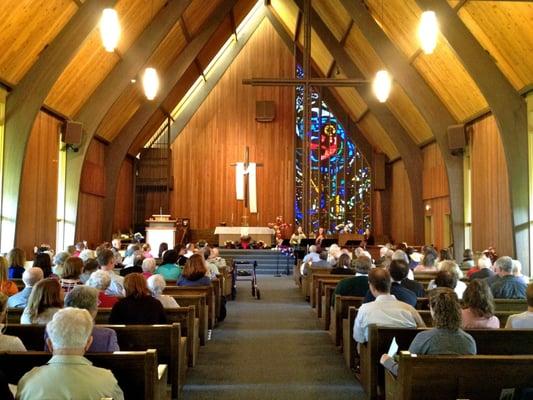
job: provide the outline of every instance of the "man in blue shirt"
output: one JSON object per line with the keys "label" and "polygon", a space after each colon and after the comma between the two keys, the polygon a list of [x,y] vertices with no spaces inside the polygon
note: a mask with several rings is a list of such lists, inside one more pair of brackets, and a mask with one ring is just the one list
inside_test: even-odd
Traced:
{"label": "man in blue shirt", "polygon": [[22,308],[26,307],[29,297],[32,291],[32,287],[38,282],[43,279],[43,272],[41,268],[35,267],[26,269],[22,276],[22,279],[25,285],[24,289],[16,294],[9,297],[7,304],[9,308]]}

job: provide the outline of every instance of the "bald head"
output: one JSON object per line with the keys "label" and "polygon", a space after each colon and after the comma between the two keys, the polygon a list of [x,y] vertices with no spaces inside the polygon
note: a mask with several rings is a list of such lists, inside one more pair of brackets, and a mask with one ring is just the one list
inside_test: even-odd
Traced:
{"label": "bald head", "polygon": [[40,268],[36,267],[32,267],[25,270],[22,276],[22,279],[26,287],[32,287],[38,282],[44,278],[43,270]]}

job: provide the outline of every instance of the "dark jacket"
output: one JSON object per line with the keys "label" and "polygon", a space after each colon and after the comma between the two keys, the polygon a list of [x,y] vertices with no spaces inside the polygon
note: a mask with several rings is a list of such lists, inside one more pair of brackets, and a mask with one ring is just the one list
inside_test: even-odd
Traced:
{"label": "dark jacket", "polygon": [[109,324],[145,324],[149,325],[154,324],[166,324],[167,322],[165,311],[160,301],[150,296],[145,296],[138,298],[132,296],[128,296],[119,300],[113,307],[109,319]]}
{"label": "dark jacket", "polygon": [[[401,301],[410,305],[413,307],[416,307],[417,297],[415,293],[408,289],[407,289],[396,282],[393,282],[391,286],[390,294],[395,296],[397,300]],[[375,298],[369,290],[367,293],[363,303],[373,302]]]}
{"label": "dark jacket", "polygon": [[401,281],[401,285],[406,288],[414,292],[417,297],[423,297],[425,296],[425,292],[424,287],[421,283],[407,278],[405,278]]}
{"label": "dark jacket", "polygon": [[338,267],[334,268],[333,268],[330,273],[333,275],[355,275],[355,271],[351,269],[347,268]]}
{"label": "dark jacket", "polygon": [[369,290],[368,281],[368,275],[361,275],[354,277],[343,279],[337,284],[335,291],[335,295],[348,296],[364,297]]}

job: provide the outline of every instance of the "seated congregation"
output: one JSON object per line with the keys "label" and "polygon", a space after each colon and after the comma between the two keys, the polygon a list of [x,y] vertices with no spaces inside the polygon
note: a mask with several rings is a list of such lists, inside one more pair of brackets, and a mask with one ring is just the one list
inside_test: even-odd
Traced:
{"label": "seated congregation", "polygon": [[[511,369],[532,360],[533,326],[533,284],[521,272],[521,263],[507,256],[497,257],[493,249],[474,255],[471,250],[465,251],[463,263],[457,264],[446,251],[437,252],[431,245],[415,249],[402,244],[395,248],[391,245],[359,247],[352,252],[350,248],[333,245],[328,249],[321,250],[313,245],[294,273],[294,278],[302,293],[315,309],[320,325],[331,334],[331,339],[343,353],[347,367],[351,368],[370,399],[418,398],[416,394],[421,387],[438,392],[439,385],[449,385],[440,398],[474,390],[471,398],[499,398],[500,392],[483,397],[489,389],[479,387],[484,380],[493,376],[487,365],[494,361],[495,368]],[[531,381],[510,377],[505,372],[502,378],[489,383],[487,387],[497,391],[499,387],[515,388],[515,399],[532,398],[533,392]],[[441,368],[432,379],[432,365],[442,359],[447,362],[446,372]],[[467,375],[470,382],[457,375],[456,369],[462,370],[472,364],[472,369]]]}
{"label": "seated congregation", "polygon": [[225,315],[224,299],[229,271],[225,260],[219,256],[218,250],[192,244],[161,250],[160,259],[152,258],[148,244],[130,244],[123,253],[120,240],[113,240],[113,244],[105,243],[92,250],[80,243],[54,255],[47,245],[36,248],[32,263],[27,263],[24,251],[16,248],[0,259],[0,321],[4,323],[0,340],[0,395],[1,399],[73,398],[102,399],[144,398],[153,399],[179,398],[185,380],[187,368],[195,365],[200,345],[206,345],[208,333]]}

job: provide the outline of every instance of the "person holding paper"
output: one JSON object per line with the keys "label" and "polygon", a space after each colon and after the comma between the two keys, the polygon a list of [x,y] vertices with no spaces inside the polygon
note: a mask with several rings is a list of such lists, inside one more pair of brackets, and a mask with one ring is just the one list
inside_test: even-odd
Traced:
{"label": "person holding paper", "polygon": [[[453,289],[442,287],[433,290],[429,293],[430,309],[433,319],[434,328],[432,329],[423,331],[417,334],[409,347],[409,352],[413,354],[422,355],[445,355],[449,354],[464,355],[475,355],[477,352],[476,343],[472,336],[461,329],[462,320],[461,313],[461,308],[456,294]],[[398,374],[398,365],[390,354],[383,354],[380,360],[382,365],[396,375]]]}

